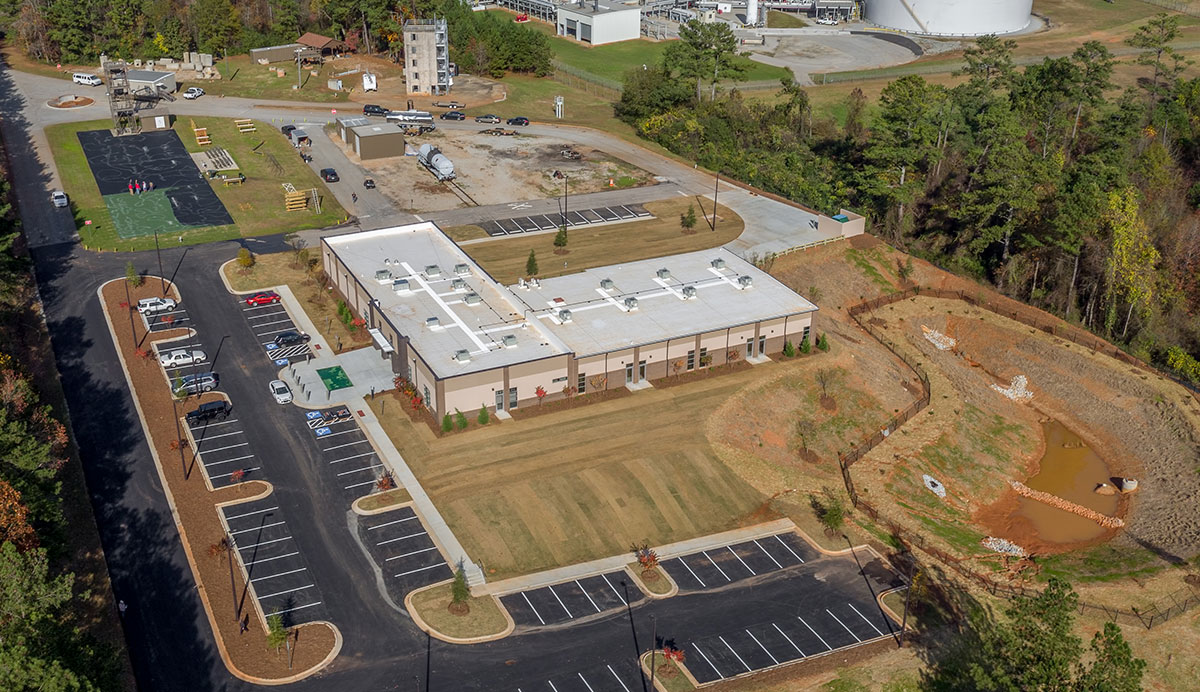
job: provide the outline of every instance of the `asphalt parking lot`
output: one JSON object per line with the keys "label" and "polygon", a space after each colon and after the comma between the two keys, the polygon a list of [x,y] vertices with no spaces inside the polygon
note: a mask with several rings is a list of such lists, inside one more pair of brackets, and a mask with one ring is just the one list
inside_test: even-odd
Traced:
{"label": "asphalt parking lot", "polygon": [[139,313],[148,331],[157,332],[179,328],[192,327],[186,308],[181,304],[172,310],[145,314]]}
{"label": "asphalt parking lot", "polygon": [[552,213],[486,221],[479,224],[489,236],[493,237],[556,229],[565,224],[567,228],[641,218],[648,218],[653,216],[639,204],[630,204],[569,211],[564,215]]}
{"label": "asphalt parking lot", "polygon": [[[231,410],[231,416],[223,421],[213,421],[189,426],[193,442],[193,460],[198,460],[214,489],[234,484],[233,477],[238,470],[243,472],[243,480],[265,480],[261,467],[250,446],[249,439],[238,419],[236,410]],[[189,405],[186,410],[194,409],[195,405]],[[185,411],[181,407],[180,416]]]}
{"label": "asphalt parking lot", "polygon": [[414,589],[453,577],[453,572],[434,543],[419,517],[411,507],[403,507],[377,515],[358,517],[358,534],[371,557],[380,568],[389,592],[397,603],[402,602],[405,595]]}
{"label": "asphalt parking lot", "polygon": [[664,560],[660,563],[679,587],[681,592],[701,590],[725,585],[737,581],[803,564],[821,557],[820,553],[794,533],[784,533]]}
{"label": "asphalt parking lot", "polygon": [[357,413],[342,406],[317,411],[304,411],[303,414],[319,448],[321,458],[325,463],[324,471],[341,490],[347,504],[368,493],[386,469],[356,421]]}
{"label": "asphalt parking lot", "polygon": [[645,598],[636,586],[628,585],[628,576],[622,571],[608,573],[502,596],[501,600],[518,626],[541,626],[559,624],[623,608],[630,603],[635,603]]}
{"label": "asphalt parking lot", "polygon": [[269,496],[262,499],[221,508],[222,517],[249,577],[253,594],[265,615],[279,614],[287,626],[327,619],[321,596],[274,497]]}
{"label": "asphalt parking lot", "polygon": [[243,295],[234,299],[267,357],[279,366],[286,366],[293,360],[304,361],[310,353],[310,344],[300,344],[288,346],[277,346],[274,341],[277,335],[290,331],[300,332],[282,303],[253,306],[248,306]]}
{"label": "asphalt parking lot", "polygon": [[536,681],[518,688],[516,692],[529,692],[533,690],[544,690],[550,692],[640,692],[644,689],[642,675],[635,661],[630,656],[610,663],[606,662],[573,673],[561,674],[543,681]]}

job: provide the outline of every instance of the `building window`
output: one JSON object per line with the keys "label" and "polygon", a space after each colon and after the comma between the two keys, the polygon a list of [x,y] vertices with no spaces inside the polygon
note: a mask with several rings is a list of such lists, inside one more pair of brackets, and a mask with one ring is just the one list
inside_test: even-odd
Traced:
{"label": "building window", "polygon": [[696,352],[693,350],[689,350],[687,354],[686,365],[686,370],[690,371],[694,369],[695,365],[695,358]]}
{"label": "building window", "polygon": [[412,35],[411,33],[411,39],[412,41],[416,41],[417,39],[417,34],[413,33]]}
{"label": "building window", "polygon": [[577,392],[581,394],[586,392],[586,373],[579,373],[577,381]]}
{"label": "building window", "polygon": [[419,73],[414,71],[413,76],[414,80],[420,80]]}
{"label": "building window", "polygon": [[432,402],[430,398],[430,393],[428,387],[424,385],[423,390],[423,396],[425,404],[428,408],[433,409]]}
{"label": "building window", "polygon": [[708,354],[708,350],[706,347],[700,349],[699,358],[699,363],[700,367],[708,367],[711,363],[711,358]]}
{"label": "building window", "polygon": [[552,384],[564,383],[569,379],[565,376],[561,376],[563,377],[553,378],[552,380]]}
{"label": "building window", "polygon": [[417,61],[414,57],[414,59],[412,59],[412,67],[417,67]]}
{"label": "building window", "polygon": [[805,326],[803,330],[802,337],[801,341],[808,340],[810,333],[810,326]]}

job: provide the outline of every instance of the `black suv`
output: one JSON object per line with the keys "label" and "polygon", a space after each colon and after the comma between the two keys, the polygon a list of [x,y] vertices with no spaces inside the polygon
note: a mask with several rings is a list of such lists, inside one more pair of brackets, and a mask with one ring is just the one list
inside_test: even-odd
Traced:
{"label": "black suv", "polygon": [[365,104],[363,108],[363,116],[386,116],[389,111],[381,106],[373,104]]}
{"label": "black suv", "polygon": [[276,336],[275,341],[276,345],[281,346],[297,345],[309,342],[310,336],[302,332],[289,331],[280,334]]}
{"label": "black suv", "polygon": [[321,169],[319,174],[324,181],[328,183],[339,182],[340,179],[335,169],[331,168]]}
{"label": "black suv", "polygon": [[228,417],[229,411],[229,406],[227,402],[223,401],[215,401],[202,404],[196,409],[190,412],[186,416],[186,420],[189,426],[195,426],[207,423],[214,420],[219,421],[223,421]]}
{"label": "black suv", "polygon": [[466,119],[466,115],[460,111],[449,111],[439,115],[440,119],[449,120],[461,121]]}

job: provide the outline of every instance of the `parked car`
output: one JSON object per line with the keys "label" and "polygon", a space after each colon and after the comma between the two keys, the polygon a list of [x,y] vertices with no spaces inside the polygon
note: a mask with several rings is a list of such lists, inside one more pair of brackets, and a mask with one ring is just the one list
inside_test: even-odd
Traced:
{"label": "parked car", "polygon": [[229,406],[228,402],[222,400],[203,403],[196,409],[186,414],[186,422],[192,427],[204,424],[214,420],[219,421],[225,420],[229,414]]}
{"label": "parked car", "polygon": [[160,364],[164,367],[179,367],[192,365],[198,363],[207,361],[207,357],[204,351],[191,349],[176,349],[160,354],[159,359]]}
{"label": "parked car", "polygon": [[335,169],[331,168],[325,168],[320,171],[320,175],[323,180],[328,183],[338,182],[340,179]]}
{"label": "parked car", "polygon": [[461,121],[466,119],[466,115],[460,111],[449,111],[440,115],[440,119],[449,120]]}
{"label": "parked car", "polygon": [[474,121],[477,123],[498,124],[502,121],[499,117],[492,114],[486,114],[488,115],[476,116]]}
{"label": "parked car", "polygon": [[292,392],[286,382],[279,380],[272,380],[269,385],[270,392],[278,404],[287,404],[292,402],[293,398]]}
{"label": "parked car", "polygon": [[183,98],[189,100],[193,100],[203,96],[205,92],[202,88],[196,87],[189,87],[183,94]]}
{"label": "parked car", "polygon": [[283,125],[280,129],[282,134],[286,137],[290,137],[292,131],[296,130],[297,126],[294,124]]}
{"label": "parked car", "polygon": [[363,184],[365,189],[376,189],[376,184],[374,180],[370,178],[365,178]]}
{"label": "parked car", "polygon": [[303,332],[291,331],[287,331],[276,336],[274,341],[277,346],[286,346],[302,344],[310,341],[311,337],[307,334]]}
{"label": "parked car", "polygon": [[54,207],[59,208],[64,208],[69,206],[69,200],[64,191],[57,190],[52,191],[51,198]]}
{"label": "parked car", "polygon": [[153,314],[173,310],[177,307],[175,299],[167,298],[152,297],[139,300],[136,306],[139,313],[146,314]]}
{"label": "parked car", "polygon": [[527,126],[530,124],[530,120],[525,117],[515,117],[507,120],[507,124],[511,126]]}
{"label": "parked car", "polygon": [[219,376],[214,372],[207,372],[198,374],[182,376],[172,383],[172,391],[177,396],[183,396],[201,393],[211,391],[219,386]]}
{"label": "parked car", "polygon": [[248,296],[245,301],[247,306],[251,307],[271,304],[276,304],[280,302],[281,298],[275,291],[262,291]]}
{"label": "parked car", "polygon": [[386,116],[389,110],[377,104],[365,104],[363,107],[363,116]]}
{"label": "parked car", "polygon": [[74,73],[72,76],[73,83],[91,86],[101,86],[103,83],[100,77],[84,73]]}

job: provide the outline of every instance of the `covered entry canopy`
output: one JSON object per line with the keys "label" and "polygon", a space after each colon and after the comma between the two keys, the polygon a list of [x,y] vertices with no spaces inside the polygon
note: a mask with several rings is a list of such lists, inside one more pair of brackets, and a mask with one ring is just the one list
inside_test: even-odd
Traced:
{"label": "covered entry canopy", "polygon": [[380,348],[385,355],[389,355],[394,353],[394,349],[378,328],[373,328],[368,330],[376,346]]}

